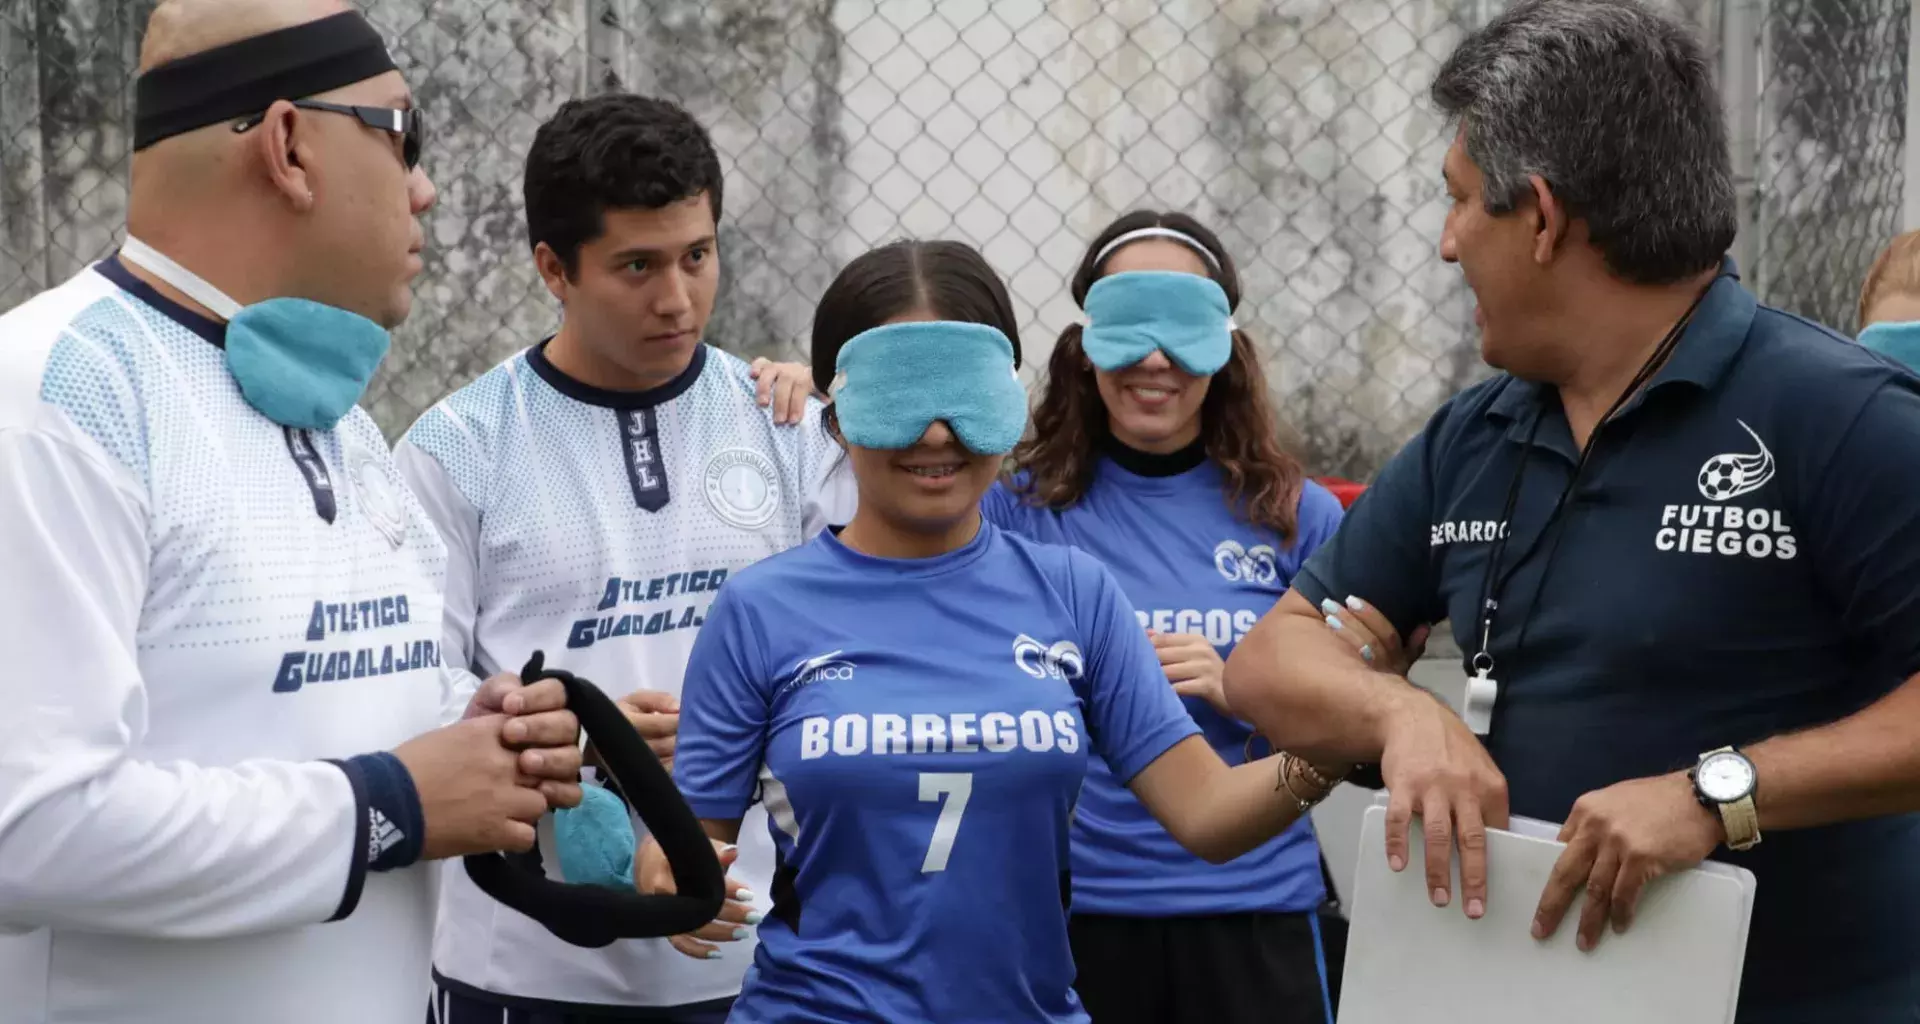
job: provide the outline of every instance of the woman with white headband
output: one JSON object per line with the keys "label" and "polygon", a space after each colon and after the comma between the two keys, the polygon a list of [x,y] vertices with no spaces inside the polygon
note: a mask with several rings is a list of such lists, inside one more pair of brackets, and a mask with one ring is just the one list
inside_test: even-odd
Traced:
{"label": "woman with white headband", "polygon": [[[1212,748],[1230,764],[1243,762],[1256,741],[1221,696],[1224,658],[1285,590],[1298,566],[1337,528],[1342,506],[1283,450],[1255,347],[1230,319],[1241,293],[1236,267],[1214,234],[1185,214],[1137,211],[1115,220],[1090,246],[1070,285],[1089,322],[1068,327],[1055,344],[1030,436],[1012,454],[1016,475],[987,495],[983,513],[1008,532],[1083,549],[1105,563],[1136,608],[1168,679]],[[1095,1023],[1329,1024],[1333,998],[1318,913],[1328,896],[1316,838],[1305,816],[1286,832],[1228,864],[1211,864],[1187,852],[1096,756],[1077,805],[1073,832],[1071,933],[1078,970],[1076,986]]]}

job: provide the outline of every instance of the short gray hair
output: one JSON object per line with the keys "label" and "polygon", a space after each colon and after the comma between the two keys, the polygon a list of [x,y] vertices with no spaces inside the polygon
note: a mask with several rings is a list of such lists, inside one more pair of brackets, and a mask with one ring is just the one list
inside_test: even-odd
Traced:
{"label": "short gray hair", "polygon": [[1484,203],[1492,214],[1510,213],[1531,190],[1529,175],[1541,176],[1573,217],[1581,218],[1614,275],[1643,285],[1671,283],[1716,267],[1735,239],[1737,217],[1725,122],[1708,55],[1690,27],[1635,0],[1521,0],[1459,45],[1443,65],[1430,92],[1441,111],[1464,124],[1466,153],[1484,174]]}

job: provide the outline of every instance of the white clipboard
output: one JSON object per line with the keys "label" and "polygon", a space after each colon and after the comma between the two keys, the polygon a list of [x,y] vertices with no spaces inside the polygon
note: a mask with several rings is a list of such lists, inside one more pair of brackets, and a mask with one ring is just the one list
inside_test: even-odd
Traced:
{"label": "white clipboard", "polygon": [[1641,895],[1634,923],[1623,936],[1607,929],[1593,953],[1581,953],[1574,944],[1583,896],[1579,896],[1552,938],[1540,943],[1529,934],[1534,908],[1564,844],[1557,841],[1559,826],[1514,815],[1509,830],[1488,829],[1488,895],[1485,916],[1470,921],[1462,911],[1457,854],[1453,862],[1452,898],[1444,909],[1433,907],[1426,882],[1418,819],[1414,820],[1407,868],[1396,874],[1387,865],[1384,844],[1385,794],[1363,815],[1337,1024],[1540,1024],[1733,1024],[1756,882],[1748,870],[1712,861],[1687,872],[1654,880]]}

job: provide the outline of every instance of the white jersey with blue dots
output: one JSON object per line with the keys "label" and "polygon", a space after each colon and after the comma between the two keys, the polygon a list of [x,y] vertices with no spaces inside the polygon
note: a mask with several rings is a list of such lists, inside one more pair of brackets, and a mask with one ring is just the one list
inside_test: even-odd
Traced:
{"label": "white jersey with blue dots", "polygon": [[[798,425],[778,426],[758,403],[746,363],[703,344],[684,374],[646,392],[608,392],[569,379],[545,359],[545,342],[514,355],[425,413],[396,447],[402,470],[440,528],[450,547],[445,648],[448,664],[476,679],[521,668],[533,650],[544,650],[548,664],[587,678],[616,698],[641,688],[679,695],[689,653],[714,597],[732,574],[763,558],[794,547],[851,515],[853,484],[840,449],[822,426],[817,402]],[[735,995],[752,956],[752,940],[721,944],[723,957],[702,963],[675,952],[665,940],[626,940],[597,951],[571,946],[480,892],[461,871],[447,872],[433,964],[443,983],[495,995],[574,1005],[649,1007],[688,1006]],[[730,871],[767,908],[773,854],[763,824],[741,843],[741,858]]]}
{"label": "white jersey with blue dots", "polygon": [[295,1024],[414,1024],[431,941],[433,876],[428,866],[362,876],[364,812],[335,760],[393,747],[439,724],[457,701],[438,667],[444,545],[400,480],[377,426],[358,408],[329,431],[287,431],[249,407],[223,362],[224,327],[168,301],[111,259],[0,317],[0,651],[0,1022],[194,1024],[242,1017]]}

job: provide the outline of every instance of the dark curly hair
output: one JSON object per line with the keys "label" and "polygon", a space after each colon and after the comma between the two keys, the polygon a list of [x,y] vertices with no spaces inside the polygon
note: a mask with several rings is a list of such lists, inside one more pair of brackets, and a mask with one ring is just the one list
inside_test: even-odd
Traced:
{"label": "dark curly hair", "polygon": [[569,275],[576,272],[579,249],[604,231],[604,212],[609,209],[658,209],[704,192],[717,225],[722,210],[722,174],[717,153],[706,130],[681,107],[662,99],[619,93],[568,101],[538,129],[528,154],[522,185],[530,247],[544,243],[560,258]]}
{"label": "dark curly hair", "polygon": [[[1255,347],[1244,331],[1234,330],[1229,362],[1211,378],[1201,411],[1201,437],[1206,455],[1222,469],[1227,503],[1246,521],[1272,530],[1288,544],[1295,535],[1298,501],[1305,473],[1299,461],[1282,448],[1278,421],[1267,394],[1267,384]],[[1011,469],[1027,473],[1027,481],[1015,489],[1029,503],[1060,510],[1078,503],[1093,481],[1097,450],[1110,436],[1109,415],[1100,395],[1094,371],[1083,352],[1080,324],[1068,325],[1053,347],[1043,393],[1034,414],[1032,432],[1011,454]],[[1090,286],[1103,275],[1105,262],[1094,258],[1112,241],[1127,232],[1155,226],[1176,230],[1199,241],[1218,263],[1212,275],[1227,295],[1230,308],[1237,309],[1242,294],[1237,267],[1214,233],[1184,213],[1138,210],[1118,218],[1093,240],[1071,282],[1071,295],[1082,306]]]}

